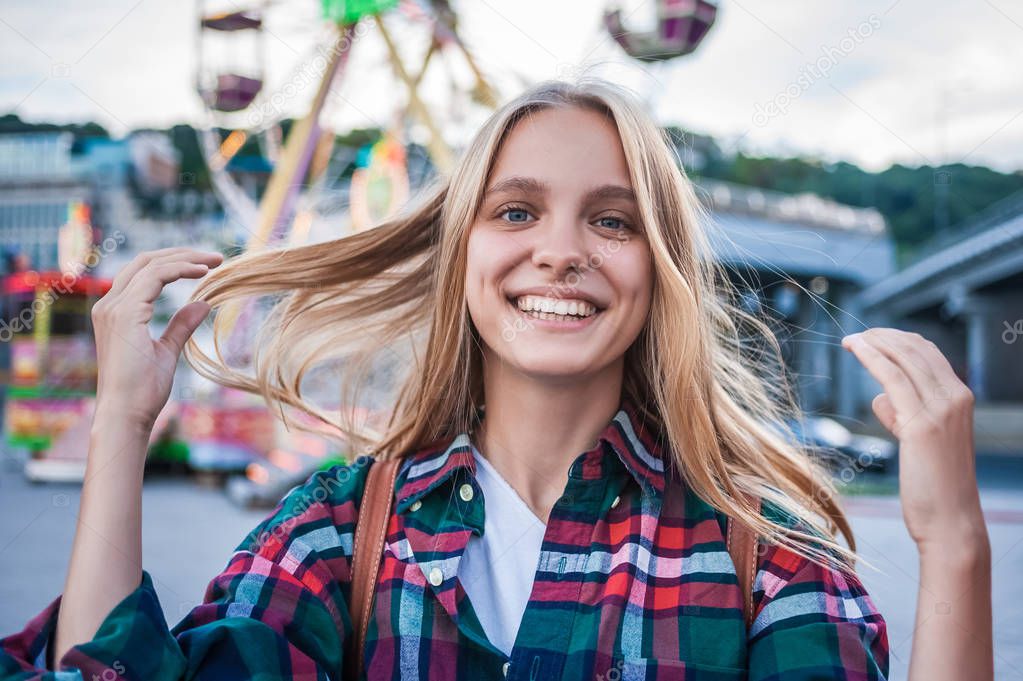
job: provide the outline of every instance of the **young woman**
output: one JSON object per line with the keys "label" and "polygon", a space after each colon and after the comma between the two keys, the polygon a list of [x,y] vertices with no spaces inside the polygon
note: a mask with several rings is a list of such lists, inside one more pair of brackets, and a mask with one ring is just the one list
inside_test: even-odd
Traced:
{"label": "young woman", "polygon": [[[882,679],[889,670],[886,624],[856,575],[851,532],[828,477],[781,427],[793,406],[776,365],[758,360],[778,354],[768,328],[733,307],[726,278],[710,256],[699,202],[663,135],[629,94],[602,80],[542,83],[500,109],[480,130],[455,170],[413,209],[369,231],[326,243],[246,255],[210,273],[157,341],[146,332],[154,300],[171,280],[205,277],[221,256],[182,248],[143,253],[126,266],[95,310],[101,381],[78,525],[65,591],[22,632],[3,640],[0,667],[11,678],[59,678],[56,668],[102,679],[335,679],[352,656],[351,545],[371,458],[315,474],[244,539],[195,609],[169,630],[141,558],[140,503],[144,448],[154,419],[168,398],[173,368],[181,350],[203,375],[332,418],[302,396],[302,379],[318,362],[336,358],[347,372],[343,404],[358,404],[359,376],[391,376],[398,387],[391,418],[377,437],[345,411],[342,428],[381,459],[402,458],[364,647],[365,673],[369,679]],[[933,345],[912,333],[875,328],[842,340],[884,387],[872,406],[900,442],[902,508],[920,556],[921,576],[911,670],[912,679],[992,678],[989,545],[973,469],[971,396]],[[254,378],[205,357],[188,338],[212,308],[255,295],[281,296],[256,348]],[[754,585],[754,622],[746,628],[739,580],[725,544],[728,517],[745,524],[761,538]],[[748,343],[752,331],[767,343]]]}

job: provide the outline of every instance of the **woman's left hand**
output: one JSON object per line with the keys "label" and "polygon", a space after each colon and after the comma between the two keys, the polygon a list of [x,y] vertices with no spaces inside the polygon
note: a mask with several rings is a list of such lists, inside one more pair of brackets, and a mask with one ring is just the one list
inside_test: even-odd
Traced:
{"label": "woman's left hand", "polygon": [[947,551],[951,547],[981,547],[988,542],[976,480],[973,429],[974,394],[961,382],[935,344],[917,334],[890,328],[872,328],[843,338],[842,347],[852,352],[885,390],[873,399],[872,408],[884,427],[899,439],[899,481],[903,515],[910,534],[922,553]]}

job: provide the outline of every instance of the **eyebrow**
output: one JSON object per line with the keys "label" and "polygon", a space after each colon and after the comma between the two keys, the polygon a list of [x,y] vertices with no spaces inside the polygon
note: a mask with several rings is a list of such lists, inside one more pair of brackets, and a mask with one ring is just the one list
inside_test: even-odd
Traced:
{"label": "eyebrow", "polygon": [[[550,192],[550,184],[530,177],[512,176],[496,183],[485,192],[484,200],[502,192],[518,190],[523,193],[544,196]],[[602,199],[606,200],[613,199],[621,199],[636,202],[636,196],[632,189],[623,185],[605,184],[592,189],[586,192],[583,198],[584,202]]]}

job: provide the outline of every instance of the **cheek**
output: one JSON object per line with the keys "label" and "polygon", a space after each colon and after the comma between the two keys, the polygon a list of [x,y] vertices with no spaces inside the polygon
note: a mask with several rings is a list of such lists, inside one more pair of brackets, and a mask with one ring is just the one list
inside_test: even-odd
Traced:
{"label": "cheek", "polygon": [[480,228],[475,230],[470,234],[467,244],[467,255],[465,288],[467,302],[471,310],[479,311],[483,308],[485,296],[500,295],[502,282],[514,267],[518,259],[518,251],[521,247],[506,235]]}
{"label": "cheek", "polygon": [[637,315],[645,316],[652,299],[653,279],[653,268],[648,249],[624,249],[611,260],[614,265],[615,286],[624,300],[628,301]]}

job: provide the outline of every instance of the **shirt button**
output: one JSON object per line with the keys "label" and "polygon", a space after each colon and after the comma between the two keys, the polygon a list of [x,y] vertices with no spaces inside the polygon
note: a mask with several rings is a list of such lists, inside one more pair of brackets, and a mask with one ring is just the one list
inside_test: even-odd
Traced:
{"label": "shirt button", "polygon": [[474,491],[472,485],[465,483],[460,486],[459,490],[459,494],[462,500],[467,502],[471,501],[474,495]]}
{"label": "shirt button", "polygon": [[502,667],[502,675],[506,677],[508,673],[510,666],[510,662],[505,662]]}
{"label": "shirt button", "polygon": [[422,504],[421,500],[416,500],[410,505],[409,510],[409,511],[413,512],[417,511],[421,508]]}
{"label": "shirt button", "polygon": [[436,587],[441,585],[443,581],[443,574],[440,568],[435,567],[430,570],[429,576],[429,580],[432,585]]}
{"label": "shirt button", "polygon": [[611,505],[612,509],[616,508],[620,503],[621,499],[620,500],[620,496],[616,496],[613,501]]}

